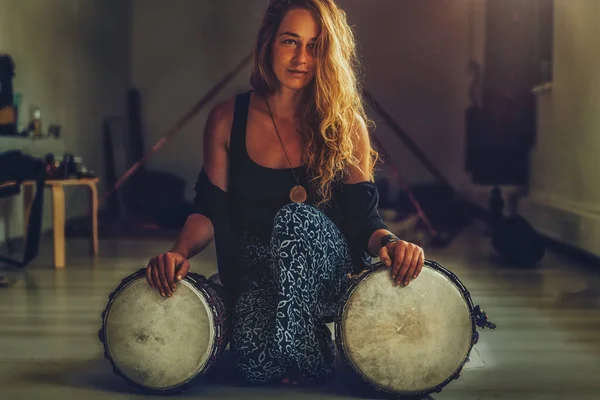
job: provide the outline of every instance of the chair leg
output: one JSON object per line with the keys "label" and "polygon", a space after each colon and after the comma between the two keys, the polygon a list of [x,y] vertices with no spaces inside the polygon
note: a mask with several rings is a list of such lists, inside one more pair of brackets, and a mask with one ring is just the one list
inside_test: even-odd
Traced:
{"label": "chair leg", "polygon": [[25,266],[31,262],[39,253],[41,237],[43,218],[44,195],[45,193],[44,187],[45,185],[44,181],[40,179],[35,183],[35,195],[28,211],[28,218],[23,266]]}
{"label": "chair leg", "polygon": [[91,191],[90,196],[91,229],[91,253],[94,255],[98,255],[99,251],[98,238],[98,199],[97,188],[96,183],[92,182],[88,184]]}
{"label": "chair leg", "polygon": [[35,191],[35,185],[23,185],[23,209],[24,213],[23,218],[23,233],[24,243],[27,243],[28,226],[33,204]]}
{"label": "chair leg", "polygon": [[64,188],[60,185],[52,185],[52,192],[53,222],[54,250],[54,260],[55,268],[65,268],[65,205]]}

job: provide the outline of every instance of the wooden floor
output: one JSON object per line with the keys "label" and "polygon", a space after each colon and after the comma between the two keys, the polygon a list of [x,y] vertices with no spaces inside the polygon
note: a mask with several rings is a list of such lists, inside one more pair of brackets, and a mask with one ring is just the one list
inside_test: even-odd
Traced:
{"label": "wooden floor", "polygon": [[[453,382],[440,393],[429,397],[436,399],[600,399],[600,270],[581,265],[550,252],[539,269],[526,271],[507,268],[494,261],[490,247],[481,227],[473,226],[466,231],[447,249],[427,249],[427,256],[455,272],[470,291],[475,304],[480,304],[498,327],[497,331],[482,330],[480,341],[459,380]],[[0,399],[136,399],[145,397],[128,388],[111,370],[109,363],[103,359],[101,345],[97,337],[101,313],[106,304],[108,294],[115,289],[123,277],[144,266],[149,257],[168,248],[169,242],[151,241],[100,241],[100,257],[94,259],[87,255],[88,241],[71,239],[68,243],[66,270],[55,270],[48,266],[52,259],[50,243],[45,239],[42,254],[30,268],[27,276],[14,286],[0,289]],[[351,375],[343,370],[329,387],[316,390],[289,388],[248,388],[229,382],[226,366],[210,385],[198,385],[180,397],[189,398],[345,398],[365,398],[365,394],[357,390]],[[192,263],[193,271],[211,274],[215,269],[211,248],[210,254],[198,256]]]}

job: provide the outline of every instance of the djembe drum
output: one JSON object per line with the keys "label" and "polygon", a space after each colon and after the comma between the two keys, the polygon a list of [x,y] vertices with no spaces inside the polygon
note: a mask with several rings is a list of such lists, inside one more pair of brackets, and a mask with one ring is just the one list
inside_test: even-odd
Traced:
{"label": "djembe drum", "polygon": [[343,359],[362,380],[378,391],[393,395],[410,396],[424,396],[433,392],[439,392],[453,380],[457,379],[479,337],[476,326],[494,329],[495,325],[486,321],[487,317],[478,306],[474,307],[469,294],[456,275],[434,262],[427,260],[418,279],[413,280],[408,287],[395,286],[390,275],[390,268],[381,263],[375,264],[359,275],[352,278],[350,285],[342,301],[335,323],[335,339]]}
{"label": "djembe drum", "polygon": [[114,373],[142,392],[157,394],[174,394],[189,388],[200,378],[212,370],[230,340],[230,321],[222,286],[198,274],[190,273],[179,283],[171,298],[163,297],[146,282],[145,269],[141,269],[123,280],[114,292],[110,294],[108,303],[102,315],[102,326],[98,336],[104,346],[106,359],[112,364]]}

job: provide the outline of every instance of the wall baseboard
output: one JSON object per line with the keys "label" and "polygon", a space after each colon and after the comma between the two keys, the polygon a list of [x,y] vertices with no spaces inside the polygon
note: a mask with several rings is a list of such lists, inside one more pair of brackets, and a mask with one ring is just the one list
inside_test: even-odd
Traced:
{"label": "wall baseboard", "polygon": [[[548,248],[558,253],[562,254],[571,259],[589,266],[600,267],[600,256],[578,246],[556,238],[556,236],[547,233],[536,226],[535,219],[531,219],[531,212],[519,214],[528,221],[534,228],[544,241],[547,247]],[[467,205],[472,218],[479,219],[488,223],[490,214],[489,210],[474,202],[469,202]]]}
{"label": "wall baseboard", "polygon": [[[534,191],[525,196],[523,188],[508,186],[501,186],[502,194],[505,201],[505,215],[517,214],[525,218],[544,239],[548,248],[584,263],[600,266],[600,207],[586,204],[570,202],[558,198]],[[469,204],[469,209],[473,218],[488,221],[489,213],[488,204],[490,191],[493,186],[482,186],[468,185],[461,188]]]}
{"label": "wall baseboard", "polygon": [[575,248],[596,257],[600,258],[600,212],[578,204],[539,194],[534,193],[519,200],[519,212],[524,217],[542,234],[555,242],[560,243],[567,247]]}

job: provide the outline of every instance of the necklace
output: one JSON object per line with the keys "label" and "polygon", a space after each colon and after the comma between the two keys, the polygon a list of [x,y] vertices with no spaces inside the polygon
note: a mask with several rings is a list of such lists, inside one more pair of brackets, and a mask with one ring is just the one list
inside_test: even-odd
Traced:
{"label": "necklace", "polygon": [[304,187],[300,185],[299,180],[295,173],[289,158],[285,149],[285,147],[278,131],[278,129],[271,111],[269,103],[266,97],[265,98],[266,103],[272,121],[276,132],[291,170],[293,176],[296,182],[296,186],[291,189],[289,193],[290,200],[295,203],[304,203],[307,199],[307,193]]}

